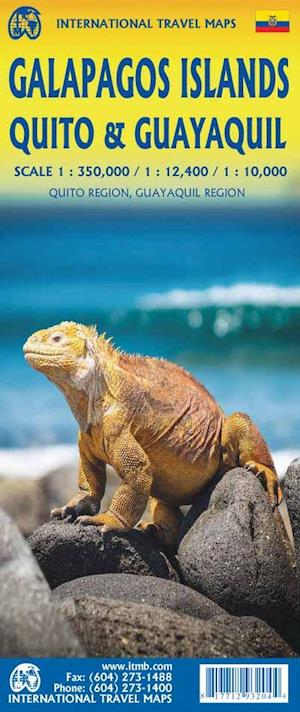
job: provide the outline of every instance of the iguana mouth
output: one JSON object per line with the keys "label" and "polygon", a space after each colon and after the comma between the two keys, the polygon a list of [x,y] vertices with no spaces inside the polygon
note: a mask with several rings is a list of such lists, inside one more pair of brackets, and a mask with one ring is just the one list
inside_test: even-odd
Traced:
{"label": "iguana mouth", "polygon": [[62,356],[62,351],[54,348],[55,349],[43,350],[38,348],[34,349],[32,347],[28,347],[24,346],[23,349],[24,356],[26,360],[30,360],[30,358],[39,357],[49,357]]}

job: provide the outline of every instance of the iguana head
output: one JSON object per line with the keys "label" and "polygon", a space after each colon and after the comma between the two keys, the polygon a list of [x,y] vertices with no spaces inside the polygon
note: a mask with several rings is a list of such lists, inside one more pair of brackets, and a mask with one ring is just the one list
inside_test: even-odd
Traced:
{"label": "iguana head", "polygon": [[[85,418],[87,422],[92,421],[95,405],[101,394],[102,381],[101,376],[101,368],[99,362],[100,354],[98,346],[98,335],[95,327],[91,327],[71,322],[63,322],[50,328],[37,331],[30,336],[25,343],[23,349],[26,361],[35,369],[43,373],[64,392],[68,400],[72,399],[71,407],[74,411],[74,391],[84,392],[87,397],[87,411]],[[78,419],[78,412],[74,413]]]}
{"label": "iguana head", "polygon": [[67,378],[76,379],[81,371],[88,371],[91,366],[91,359],[98,337],[96,328],[70,322],[64,322],[49,328],[34,332],[27,340],[24,345],[23,349],[26,361],[35,369],[44,373],[51,378],[56,370],[61,371]]}

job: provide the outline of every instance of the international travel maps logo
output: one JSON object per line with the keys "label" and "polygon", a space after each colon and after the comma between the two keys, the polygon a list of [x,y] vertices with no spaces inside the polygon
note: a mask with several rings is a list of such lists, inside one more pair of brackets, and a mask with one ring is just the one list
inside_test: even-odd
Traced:
{"label": "international travel maps logo", "polygon": [[8,29],[9,35],[13,40],[17,40],[26,35],[29,39],[34,40],[38,38],[41,32],[41,23],[39,11],[31,6],[21,6],[14,11],[10,17],[8,23]]}

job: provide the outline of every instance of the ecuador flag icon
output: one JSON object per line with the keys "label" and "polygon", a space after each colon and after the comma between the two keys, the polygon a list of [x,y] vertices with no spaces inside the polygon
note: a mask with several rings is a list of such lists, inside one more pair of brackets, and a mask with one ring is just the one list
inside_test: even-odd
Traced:
{"label": "ecuador flag icon", "polygon": [[285,32],[289,32],[290,26],[289,15],[289,11],[283,10],[260,10],[256,12],[256,32],[280,33]]}

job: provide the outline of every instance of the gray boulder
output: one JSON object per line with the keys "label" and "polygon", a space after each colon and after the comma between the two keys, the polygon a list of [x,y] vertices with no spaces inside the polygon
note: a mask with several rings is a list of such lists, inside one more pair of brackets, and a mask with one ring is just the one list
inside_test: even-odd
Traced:
{"label": "gray boulder", "polygon": [[61,600],[72,597],[77,598],[94,597],[129,602],[142,603],[207,620],[223,614],[224,610],[215,603],[201,594],[177,582],[148,576],[141,576],[124,574],[106,574],[86,576],[64,583],[53,590],[54,599]]}
{"label": "gray boulder", "polygon": [[0,482],[0,506],[13,520],[23,535],[27,537],[42,523],[47,519],[49,515],[44,494],[42,488],[40,479],[22,478],[11,478],[1,477]]}
{"label": "gray boulder", "polygon": [[167,557],[154,546],[150,536],[145,532],[137,530],[115,532],[111,531],[103,532],[96,526],[86,526],[58,521],[52,521],[36,530],[28,541],[41,569],[51,588],[55,588],[61,584],[79,577],[103,573],[130,573],[178,580],[178,575]]}
{"label": "gray boulder", "polygon": [[1,543],[0,562],[0,657],[74,657],[83,656],[84,652],[61,613],[56,609],[51,596],[51,592],[25,541],[11,520],[4,512],[0,510],[0,539]]}
{"label": "gray boulder", "polygon": [[178,554],[178,558],[183,581],[214,601],[229,612],[239,615],[257,616],[267,621],[293,641],[299,645],[299,629],[292,615],[296,598],[296,583],[292,553],[278,513],[274,516],[265,492],[259,480],[252,474],[239,467],[225,474],[209,496],[205,494],[188,513],[181,536]]}
{"label": "gray boulder", "polygon": [[264,622],[253,619],[239,619],[228,615],[208,621],[193,618],[189,616],[138,603],[115,601],[93,598],[69,598],[57,604],[59,609],[67,619],[89,655],[93,657],[191,657],[253,657],[257,656],[290,657],[294,655],[292,649]]}
{"label": "gray boulder", "polygon": [[285,497],[293,533],[297,564],[297,568],[299,584],[300,586],[300,508],[300,458],[296,458],[289,466],[286,475],[284,485],[284,493]]}
{"label": "gray boulder", "polygon": [[14,521],[23,535],[27,537],[37,528],[49,519],[51,509],[60,506],[65,503],[73,496],[76,491],[76,471],[74,467],[65,465],[51,471],[45,475],[38,478],[34,478],[16,477],[18,478],[4,477],[0,477],[0,507],[6,511]]}
{"label": "gray boulder", "polygon": [[270,626],[265,622],[258,618],[249,616],[245,616],[239,617],[224,613],[211,621],[215,626],[227,625],[235,637],[244,641],[254,652],[254,656],[263,657],[296,657],[296,654],[292,647]]}

